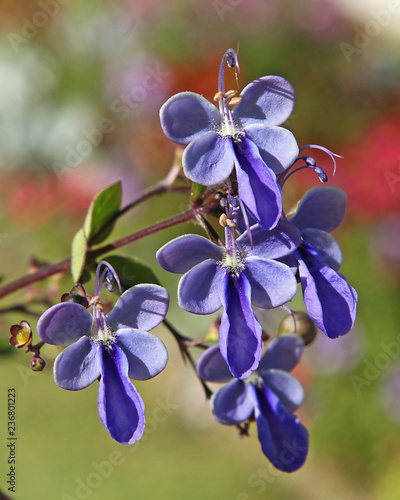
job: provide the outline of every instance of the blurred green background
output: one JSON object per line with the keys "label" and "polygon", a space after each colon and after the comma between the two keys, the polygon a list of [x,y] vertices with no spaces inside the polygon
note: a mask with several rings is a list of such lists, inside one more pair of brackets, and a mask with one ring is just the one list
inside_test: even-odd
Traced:
{"label": "blurred green background", "polygon": [[[217,89],[217,74],[221,57],[230,46],[238,50],[241,69],[240,88],[259,76],[274,74],[287,78],[296,88],[296,109],[285,125],[294,133],[300,146],[319,143],[342,155],[335,177],[331,177],[332,167],[323,153],[315,152],[318,164],[328,171],[330,184],[344,188],[349,196],[345,221],[335,233],[344,253],[343,273],[360,294],[356,329],[341,339],[330,341],[321,336],[309,347],[296,373],[306,388],[306,401],[298,414],[310,432],[310,453],[304,468],[290,475],[275,471],[261,452],[254,427],[251,438],[238,440],[235,429],[215,424],[197,378],[183,362],[171,335],[161,327],[155,331],[169,347],[170,362],[165,371],[151,381],[135,383],[146,404],[146,438],[129,448],[112,441],[98,419],[96,384],[82,392],[64,392],[53,383],[51,364],[59,350],[48,347],[42,351],[49,365],[41,374],[29,371],[29,356],[8,346],[9,326],[26,318],[34,327],[37,317],[3,310],[30,301],[30,309],[39,314],[47,307],[42,298],[53,303],[74,284],[69,276],[55,276],[1,300],[0,411],[0,489],[7,493],[7,389],[14,386],[17,393],[17,489],[13,499],[186,499],[272,500],[400,499],[400,315],[400,2],[343,0],[214,0],[210,1],[108,0],[3,0],[0,6],[0,242],[2,283],[17,279],[42,262],[56,262],[69,255],[72,237],[81,226],[92,197],[101,189],[122,177],[124,204],[167,174],[174,158],[174,146],[162,135],[157,112],[166,99],[177,92],[191,90],[212,98]],[[154,252],[169,239],[195,228],[186,224],[128,245],[120,254],[143,257],[173,296],[169,318],[184,335],[201,338],[214,318],[195,317],[178,309],[174,295],[179,277],[170,275],[157,267]],[[146,203],[120,220],[109,241],[188,209],[188,196],[169,194]],[[285,188],[284,197],[288,205],[318,182],[315,174],[296,174]],[[266,314],[265,321],[278,321]]]}

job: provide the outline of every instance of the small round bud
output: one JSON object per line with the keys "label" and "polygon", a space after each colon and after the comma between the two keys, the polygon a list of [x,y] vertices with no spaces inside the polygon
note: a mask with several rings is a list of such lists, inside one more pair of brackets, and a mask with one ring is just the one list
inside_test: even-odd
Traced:
{"label": "small round bud", "polygon": [[294,312],[284,317],[279,327],[279,334],[296,334],[303,338],[305,345],[311,344],[314,340],[317,334],[317,329],[313,321],[309,317],[306,313],[302,312]]}
{"label": "small round bud", "polygon": [[84,288],[81,284],[77,284],[71,289],[70,293],[66,293],[61,296],[61,302],[73,302],[83,306],[83,307],[88,308],[89,306],[89,302],[87,298],[86,292]]}
{"label": "small round bud", "polygon": [[30,362],[30,367],[32,371],[39,372],[43,370],[46,365],[46,362],[39,356],[33,356]]}

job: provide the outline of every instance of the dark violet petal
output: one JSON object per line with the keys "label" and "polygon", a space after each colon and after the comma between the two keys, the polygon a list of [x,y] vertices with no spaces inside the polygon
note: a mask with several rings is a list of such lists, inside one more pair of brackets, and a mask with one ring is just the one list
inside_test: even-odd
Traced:
{"label": "dark violet petal", "polygon": [[226,362],[221,355],[219,345],[215,345],[205,350],[200,356],[197,362],[196,369],[198,375],[204,380],[209,382],[224,383],[232,380],[232,375]]}
{"label": "dark violet petal", "polygon": [[63,389],[72,390],[80,390],[85,388],[92,384],[101,375],[101,359],[100,346],[91,341],[89,338],[84,336],[80,338],[77,342],[69,346],[57,356],[54,366],[54,378],[57,385]]}
{"label": "dark violet petal", "polygon": [[137,380],[146,380],[154,377],[160,373],[166,367],[168,359],[168,352],[163,342],[156,336],[147,332],[128,328],[117,329],[116,336],[117,340],[116,344],[124,353],[128,361],[129,367],[128,377]]}
{"label": "dark violet petal", "polygon": [[140,439],[143,433],[145,423],[144,412],[144,404],[142,399],[131,382],[128,377],[128,361],[123,351],[114,345],[111,349],[103,347],[102,352],[102,361],[103,367],[99,387],[98,403],[100,420],[106,428],[113,439],[122,444],[131,444]]}
{"label": "dark violet petal", "polygon": [[338,188],[331,186],[317,186],[307,191],[300,202],[295,216],[290,219],[290,222],[296,225],[301,231],[308,228],[320,229],[329,233],[338,227],[342,221],[344,216],[346,204],[346,196],[345,192]]}
{"label": "dark violet petal", "polygon": [[121,325],[141,330],[148,331],[154,328],[162,322],[168,310],[169,302],[169,295],[167,290],[161,286],[150,284],[139,284],[125,291],[118,300],[111,312],[106,317],[106,322],[115,330]]}
{"label": "dark violet petal", "polygon": [[306,459],[308,451],[308,432],[302,424],[297,416],[288,411],[275,394],[269,388],[265,386],[256,390],[257,398],[258,402],[255,408],[255,415],[258,431],[258,437],[261,444],[262,450],[265,455],[277,469],[286,472],[292,472],[300,468],[304,463]]}
{"label": "dark violet petal", "polygon": [[194,267],[183,276],[180,281],[178,287],[178,296],[179,306],[186,311],[196,314],[210,314],[218,310],[221,306],[221,285],[224,272],[214,259],[208,259]]}
{"label": "dark violet petal", "polygon": [[283,172],[292,165],[299,153],[299,149],[294,135],[288,130],[284,128],[276,126],[265,126],[261,124],[253,124],[245,128],[245,134],[258,148],[261,157],[268,167],[273,170],[275,174],[279,174]]}
{"label": "dark violet petal", "polygon": [[224,425],[235,425],[244,422],[250,418],[253,413],[255,404],[253,391],[250,384],[246,383],[241,380],[234,380],[222,387],[214,394],[211,400],[211,405],[214,417],[217,422]]}
{"label": "dark violet petal", "polygon": [[[251,255],[266,259],[276,259],[292,253],[299,245],[301,241],[301,235],[298,229],[290,223],[280,220],[273,230],[266,231],[259,224],[255,225],[251,227],[251,232],[253,248],[247,250]],[[238,246],[245,246],[250,247],[251,243],[246,230],[237,240]]]}
{"label": "dark violet petal", "polygon": [[234,166],[234,150],[232,144],[232,139],[229,137],[222,137],[212,130],[202,135],[190,144],[184,151],[182,158],[183,169],[186,176],[192,181],[205,186],[216,185],[226,180],[232,171]]}
{"label": "dark violet petal", "polygon": [[245,206],[250,213],[260,224],[266,230],[273,228],[278,222],[281,216],[282,208],[281,192],[276,180],[275,174],[263,161],[259,153],[256,145],[249,140],[242,138],[240,142],[235,145],[236,158],[235,162],[239,192],[239,196]]}
{"label": "dark violet petal", "polygon": [[249,257],[246,261],[246,266],[243,272],[250,284],[251,288],[251,300],[254,305],[258,307],[268,309],[277,307],[284,304],[293,298],[297,292],[297,282],[295,276],[289,267],[284,264],[271,260],[261,259],[257,257]]}
{"label": "dark violet petal", "polygon": [[293,334],[284,334],[269,341],[267,348],[261,359],[258,371],[262,377],[268,370],[275,369],[283,370],[289,372],[293,370],[300,360],[304,347],[304,341],[300,336]]}
{"label": "dark violet petal", "polygon": [[264,373],[262,377],[265,384],[268,387],[277,395],[288,411],[293,412],[302,404],[304,397],[304,390],[301,384],[297,378],[285,371],[272,369]]}
{"label": "dark violet petal", "polygon": [[234,378],[246,378],[257,368],[260,359],[262,343],[261,341],[262,329],[251,307],[251,288],[249,283],[245,276],[241,273],[237,276],[232,276],[227,272],[224,278],[224,286],[223,301],[224,311],[222,315],[219,331],[219,343],[222,356],[226,361]]}
{"label": "dark violet petal", "polygon": [[332,235],[324,231],[316,229],[304,229],[301,234],[304,240],[315,248],[315,249],[331,268],[338,272],[342,263],[342,252],[340,246]]}
{"label": "dark violet petal", "polygon": [[277,76],[265,76],[254,81],[245,87],[241,93],[242,100],[235,108],[233,113],[235,118],[240,119],[243,127],[258,123],[264,125],[279,125],[286,121],[293,111],[295,98],[295,92],[293,87],[288,81],[281,77]]}
{"label": "dark violet petal", "polygon": [[83,336],[90,335],[93,319],[91,313],[81,305],[71,302],[64,302],[51,307],[41,315],[38,321],[37,328],[37,333],[42,340],[49,344],[62,346],[71,344]]}
{"label": "dark violet petal", "polygon": [[162,129],[167,137],[174,142],[179,144],[186,145],[193,141],[212,128],[220,124],[221,120],[221,116],[217,108],[202,96],[198,94],[190,92],[183,92],[173,96],[164,103],[160,110],[160,117]]}
{"label": "dark violet petal", "polygon": [[322,257],[310,246],[306,247],[302,244],[296,252],[298,254],[299,272],[304,301],[307,308],[307,312],[310,317],[316,324],[328,337],[333,338],[346,334],[352,329],[355,321],[357,302],[357,294],[353,287],[351,287],[343,276],[329,267]]}
{"label": "dark violet petal", "polygon": [[170,272],[179,273],[183,274],[199,263],[207,259],[214,259],[218,261],[222,260],[223,253],[223,249],[209,240],[201,236],[192,234],[189,234],[178,237],[167,243],[157,251],[156,257],[159,264],[162,268]]}

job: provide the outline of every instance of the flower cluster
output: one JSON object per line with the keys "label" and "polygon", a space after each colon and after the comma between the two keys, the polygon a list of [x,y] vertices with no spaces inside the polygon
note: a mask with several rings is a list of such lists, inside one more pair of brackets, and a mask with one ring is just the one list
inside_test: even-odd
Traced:
{"label": "flower cluster", "polygon": [[[208,236],[184,234],[166,243],[156,254],[159,265],[169,272],[181,274],[177,294],[180,307],[193,314],[207,315],[222,311],[218,320],[218,344],[206,349],[198,360],[197,371],[208,396],[211,392],[205,382],[227,383],[211,397],[213,416],[222,425],[236,425],[244,434],[252,421],[256,422],[262,451],[277,469],[292,473],[304,464],[308,450],[308,432],[294,413],[303,401],[304,392],[300,382],[290,373],[300,360],[303,350],[315,337],[316,326],[328,337],[333,339],[350,332],[356,320],[357,292],[339,272],[342,261],[341,249],[331,233],[342,223],[346,202],[346,193],[334,187],[320,186],[307,191],[293,215],[283,211],[282,188],[295,172],[311,168],[324,184],[328,177],[311,156],[298,156],[307,148],[319,148],[330,156],[336,169],[335,155],[324,147],[312,145],[299,148],[292,133],[281,126],[293,111],[295,94],[292,85],[280,76],[264,76],[247,85],[241,93],[225,89],[225,71],[227,66],[239,72],[237,53],[230,48],[222,58],[215,97],[218,108],[197,93],[183,92],[171,97],[160,109],[161,125],[167,137],[178,144],[186,146],[182,158],[183,172],[201,195],[193,197],[191,210],[176,217],[176,223],[189,220],[200,221]],[[44,343],[66,347],[57,357],[54,364],[54,380],[62,388],[76,392],[99,380],[98,406],[100,419],[112,438],[122,444],[131,444],[141,438],[145,426],[144,403],[130,380],[147,380],[159,374],[167,364],[168,354],[163,342],[149,332],[163,321],[178,341],[183,354],[196,366],[188,350],[196,342],[180,334],[165,318],[169,304],[169,294],[163,287],[153,284],[137,284],[123,292],[118,275],[109,262],[101,261],[97,266],[93,296],[89,296],[82,285],[77,284],[38,319],[37,330],[41,342],[32,346],[32,330],[26,320],[11,327],[10,345],[35,353],[31,363],[32,370],[41,371],[45,364],[39,352]],[[118,182],[94,200],[73,247],[86,249],[105,235],[116,218],[136,203],[119,211],[120,186]],[[259,310],[283,307],[290,312],[293,328],[286,326],[273,340],[264,332]],[[107,315],[100,296],[105,286],[112,293],[118,285],[121,296]],[[286,305],[295,297],[301,287],[307,313],[291,311]],[[133,259],[126,265],[141,273],[145,282],[153,272]],[[81,272],[89,267],[79,260],[73,267]],[[153,232],[169,226],[161,222],[151,227]],[[209,221],[217,215],[219,223],[216,227]],[[126,262],[125,257],[113,256],[116,262]],[[147,228],[141,235],[152,234]],[[134,241],[132,235],[123,242]],[[197,342],[203,349],[204,339]]]}
{"label": "flower cluster", "polygon": [[[218,81],[218,91],[215,96],[219,109],[201,96],[191,92],[182,92],[170,98],[160,109],[161,125],[166,136],[176,143],[186,146],[182,159],[184,173],[192,181],[203,186],[216,186],[221,197],[222,214],[219,221],[224,230],[224,238],[210,232],[209,239],[195,234],[181,236],[165,244],[157,253],[158,263],[167,271],[183,274],[178,287],[178,300],[181,308],[195,314],[211,314],[223,307],[219,330],[219,344],[204,353],[199,360],[198,373],[205,381],[222,382],[234,377],[234,381],[218,391],[212,399],[214,418],[222,424],[240,424],[254,416],[257,422],[259,437],[265,454],[277,468],[287,471],[297,470],[304,462],[308,447],[308,433],[292,413],[301,403],[303,393],[299,383],[287,373],[298,362],[303,347],[299,348],[300,337],[286,336],[271,341],[266,352],[262,358],[263,339],[262,327],[257,317],[257,309],[272,309],[288,303],[296,294],[300,282],[308,315],[328,337],[333,338],[346,334],[353,328],[356,313],[357,293],[339,272],[343,257],[339,245],[329,233],[338,227],[344,216],[346,194],[339,189],[326,186],[316,187],[308,191],[291,217],[282,210],[282,188],[292,174],[305,168],[312,168],[324,184],[328,177],[311,156],[297,156],[306,148],[318,148],[330,155],[336,168],[335,155],[321,146],[310,145],[299,149],[292,133],[281,126],[291,114],[294,104],[294,88],[284,78],[273,76],[262,77],[247,85],[241,93],[225,89],[224,74],[226,66],[240,70],[236,52],[230,48],[222,58]],[[287,440],[298,441],[301,452],[289,463],[284,461],[285,450],[281,448]],[[254,373],[258,373],[256,382],[243,382]]]}

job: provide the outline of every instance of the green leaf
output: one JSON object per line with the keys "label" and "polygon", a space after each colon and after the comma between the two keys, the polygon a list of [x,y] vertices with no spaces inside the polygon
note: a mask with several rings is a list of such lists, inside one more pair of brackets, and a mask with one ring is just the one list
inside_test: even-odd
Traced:
{"label": "green leaf", "polygon": [[195,202],[200,199],[206,190],[207,189],[206,186],[198,185],[200,184],[193,183],[192,186],[192,201]]}
{"label": "green leaf", "polygon": [[[86,216],[83,228],[88,242],[90,244],[94,243],[93,239],[100,230],[119,212],[121,203],[122,192],[121,185],[121,181],[119,180],[99,193],[92,201]],[[94,239],[96,243],[102,242],[112,231],[114,223],[112,223]]]}
{"label": "green leaf", "polygon": [[76,283],[78,283],[85,265],[86,255],[88,246],[86,236],[83,228],[81,228],[76,234],[73,239],[72,243],[71,254],[71,271],[73,279]]}
{"label": "green leaf", "polygon": [[114,268],[118,275],[123,289],[125,290],[139,283],[147,283],[160,284],[158,279],[150,267],[150,266],[140,259],[135,257],[129,257],[113,255],[103,259],[106,261]]}

